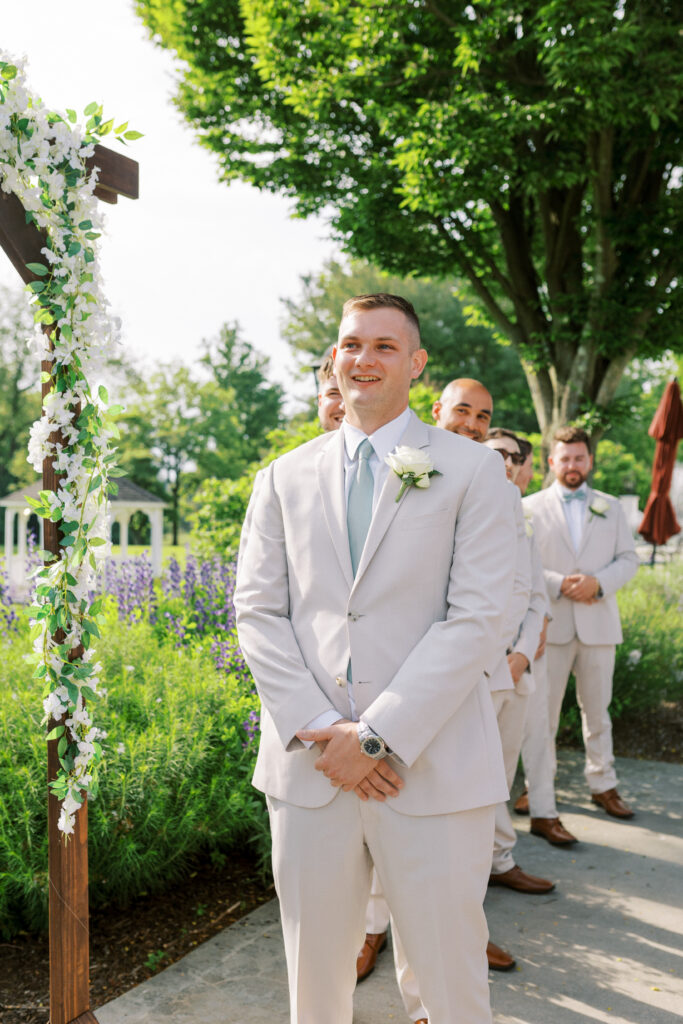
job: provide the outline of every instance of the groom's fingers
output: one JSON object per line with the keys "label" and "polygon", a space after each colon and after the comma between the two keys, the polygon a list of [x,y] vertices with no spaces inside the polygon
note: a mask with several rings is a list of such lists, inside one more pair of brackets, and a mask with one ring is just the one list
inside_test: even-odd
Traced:
{"label": "groom's fingers", "polygon": [[371,798],[383,803],[386,799],[385,794],[375,786],[370,780],[371,776],[367,776],[353,789],[362,800],[366,801]]}
{"label": "groom's fingers", "polygon": [[372,775],[377,774],[383,781],[386,784],[382,790],[389,795],[397,795],[398,791],[404,787],[404,781],[398,773],[394,770],[386,759],[382,759],[376,763],[376,766]]}

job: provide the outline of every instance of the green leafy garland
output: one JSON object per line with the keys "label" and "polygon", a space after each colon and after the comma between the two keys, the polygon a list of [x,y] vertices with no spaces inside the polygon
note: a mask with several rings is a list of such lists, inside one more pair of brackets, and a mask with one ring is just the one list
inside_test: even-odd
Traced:
{"label": "green leafy garland", "polygon": [[85,161],[93,155],[96,142],[112,132],[120,141],[138,139],[141,134],[103,119],[102,108],[93,102],[85,109],[86,125],[81,129],[73,109],[63,114],[48,110],[27,89],[23,66],[0,51],[0,189],[18,196],[30,221],[45,233],[44,262],[27,265],[36,279],[28,286],[33,298],[36,324],[40,325],[31,345],[38,358],[52,362],[52,372],[41,377],[49,386],[42,417],[32,426],[28,460],[39,473],[48,458],[59,475],[56,492],[43,490],[38,500],[28,499],[38,515],[60,525],[59,557],[41,551],[47,565],[37,572],[31,633],[34,649],[35,677],[44,680],[44,722],[57,721],[47,739],[58,739],[59,773],[49,786],[62,803],[58,828],[66,835],[73,832],[75,815],[86,794],[95,795],[104,733],[94,725],[90,707],[99,696],[98,683],[99,665],[93,659],[92,640],[98,637],[102,598],[93,597],[98,573],[108,548],[107,494],[118,490],[111,477],[120,476],[110,444],[119,434],[113,418],[121,407],[108,407],[108,394],[102,385],[94,395],[91,385],[103,366],[102,352],[116,338],[101,285],[95,250],[102,223],[94,193],[97,172],[89,173]]}

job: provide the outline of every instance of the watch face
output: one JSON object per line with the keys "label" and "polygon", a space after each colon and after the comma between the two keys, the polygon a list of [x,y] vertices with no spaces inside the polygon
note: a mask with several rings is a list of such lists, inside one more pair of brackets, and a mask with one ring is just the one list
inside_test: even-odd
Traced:
{"label": "watch face", "polygon": [[375,737],[367,737],[362,744],[364,753],[372,758],[377,757],[382,752],[383,746],[380,740]]}

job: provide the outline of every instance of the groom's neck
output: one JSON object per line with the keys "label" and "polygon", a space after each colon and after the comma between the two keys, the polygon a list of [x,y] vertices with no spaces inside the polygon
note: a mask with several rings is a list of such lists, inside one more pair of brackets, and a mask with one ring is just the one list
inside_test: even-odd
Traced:
{"label": "groom's neck", "polygon": [[404,412],[408,405],[407,399],[402,408],[395,409],[390,412],[384,412],[367,409],[351,409],[347,406],[345,412],[345,418],[350,425],[361,431],[368,436],[373,434],[382,427],[396,419]]}

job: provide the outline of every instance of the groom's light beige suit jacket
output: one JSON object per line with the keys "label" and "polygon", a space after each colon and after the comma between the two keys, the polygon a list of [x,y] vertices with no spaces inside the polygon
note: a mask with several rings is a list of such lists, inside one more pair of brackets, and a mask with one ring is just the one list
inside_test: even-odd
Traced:
{"label": "groom's light beige suit jacket", "polygon": [[[576,636],[582,643],[590,645],[613,645],[623,641],[616,593],[635,573],[639,564],[631,532],[618,499],[588,487],[582,533],[578,552],[574,547],[565,516],[561,492],[557,484],[524,498],[524,508],[530,514],[535,539],[541,554],[549,600],[550,621],[546,640],[552,644],[567,644]],[[589,606],[561,595],[560,590],[564,577],[578,573],[596,576],[605,596]],[[602,515],[591,512],[591,506],[599,508],[602,502],[607,506]]]}
{"label": "groom's light beige suit jacket", "polygon": [[424,449],[441,475],[432,477],[429,489],[409,488],[397,502],[400,480],[390,471],[378,500],[354,580],[347,537],[342,430],[324,435],[279,458],[263,471],[253,505],[248,539],[241,558],[235,595],[239,640],[262,700],[262,735],[253,784],[273,797],[304,807],[324,806],[339,793],[314,766],[318,750],[305,748],[295,734],[322,713],[331,709],[351,718],[346,669],[351,660],[356,713],[383,738],[404,764],[393,762],[407,784],[390,806],[411,816],[444,813],[492,804],[507,798],[498,729],[485,674],[498,659],[503,613],[511,591],[515,557],[515,527],[509,513],[504,469],[500,456],[463,437],[428,426],[413,415],[400,444]]}

